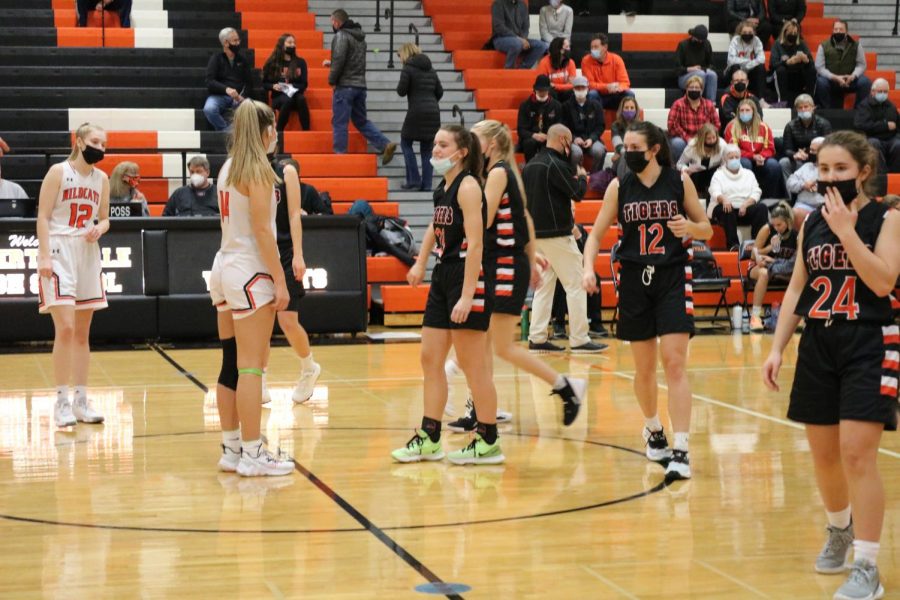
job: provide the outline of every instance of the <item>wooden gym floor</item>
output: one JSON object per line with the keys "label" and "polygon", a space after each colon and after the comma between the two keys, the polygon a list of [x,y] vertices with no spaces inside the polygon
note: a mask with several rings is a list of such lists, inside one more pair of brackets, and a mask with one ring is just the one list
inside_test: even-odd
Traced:
{"label": "wooden gym floor", "polygon": [[[811,567],[823,541],[825,523],[802,430],[784,419],[787,394],[766,392],[758,370],[772,339],[763,335],[703,335],[692,341],[690,363],[695,402],[691,444],[694,479],[664,487],[662,469],[641,457],[641,416],[631,389],[632,363],[628,346],[614,341],[605,356],[553,358],[553,366],[590,379],[589,401],[573,428],[561,428],[557,403],[543,383],[498,362],[496,380],[502,407],[514,413],[514,421],[500,430],[508,463],[494,467],[455,467],[447,463],[402,465],[392,463],[388,451],[405,443],[421,416],[421,378],[417,344],[316,346],[314,355],[324,368],[312,402],[295,407],[289,398],[297,363],[287,347],[273,348],[269,379],[274,401],[263,413],[263,429],[271,444],[294,456],[298,472],[286,478],[246,479],[216,471],[220,439],[214,395],[200,389],[215,384],[220,358],[217,350],[95,351],[91,370],[91,397],[107,419],[103,426],[78,425],[73,431],[57,431],[52,422],[53,395],[50,354],[4,355],[0,384],[0,590],[1,598],[420,598],[830,598],[844,577],[817,575]],[[879,459],[888,494],[880,566],[888,597],[900,598],[900,438],[886,433]],[[464,383],[455,381],[451,400],[458,413],[463,409]],[[447,432],[444,445],[455,450],[466,436]],[[792,367],[782,373],[782,389],[789,389]],[[786,354],[786,365],[794,364],[794,343]],[[415,589],[430,583],[433,597]]]}

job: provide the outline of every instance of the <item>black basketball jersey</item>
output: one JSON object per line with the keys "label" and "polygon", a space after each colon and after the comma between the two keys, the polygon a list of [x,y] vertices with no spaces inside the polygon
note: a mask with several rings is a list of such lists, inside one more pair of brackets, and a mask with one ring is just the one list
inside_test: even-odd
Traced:
{"label": "black basketball jersey", "polygon": [[618,253],[620,260],[645,265],[660,266],[687,262],[688,252],[683,240],[673,234],[666,223],[677,214],[685,216],[683,183],[679,172],[670,168],[663,168],[656,182],[649,189],[630,171],[620,180],[618,196],[618,221],[621,233],[621,243]]}
{"label": "black basketball jersey", "polygon": [[797,252],[798,235],[797,231],[792,229],[788,232],[786,237],[780,237],[775,229],[770,224],[769,235],[765,245],[772,247],[768,255],[775,259],[791,259]]}
{"label": "black basketball jersey", "polygon": [[[862,320],[876,322],[890,322],[892,318],[891,302],[889,297],[880,298],[869,288],[857,274],[845,250],[837,237],[831,230],[821,213],[821,209],[817,209],[807,217],[803,227],[803,259],[809,277],[797,304],[795,314],[810,319]],[[858,214],[855,230],[868,249],[874,249],[889,207],[871,200]]]}
{"label": "black basketball jersey", "polygon": [[276,236],[277,242],[280,247],[291,246],[292,242],[290,228],[290,222],[286,188],[284,181],[284,169],[277,159],[271,162],[272,167],[281,182],[275,184],[276,202]]}
{"label": "black basketball jersey", "polygon": [[[472,174],[467,171],[463,171],[453,180],[448,188],[444,191],[444,180],[435,190],[433,196],[434,203],[433,224],[435,239],[435,251],[440,261],[445,262],[464,260],[467,254],[468,244],[465,231],[463,213],[458,202],[458,190],[464,178]],[[486,203],[482,194],[481,210],[482,214],[482,225],[486,220]]]}
{"label": "black basketball jersey", "polygon": [[485,249],[485,255],[494,257],[499,256],[513,256],[524,253],[524,249],[529,240],[527,221],[525,215],[525,205],[515,175],[505,161],[500,161],[491,168],[505,170],[507,178],[507,185],[499,204],[493,224],[486,230]]}

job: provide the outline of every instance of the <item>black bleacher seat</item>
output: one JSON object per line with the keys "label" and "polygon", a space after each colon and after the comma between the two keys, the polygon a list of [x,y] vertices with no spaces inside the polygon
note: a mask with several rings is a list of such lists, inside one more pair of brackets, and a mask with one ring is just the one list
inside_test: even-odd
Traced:
{"label": "black bleacher seat", "polygon": [[[216,42],[211,42],[205,48],[156,49],[114,48],[59,48],[9,47],[0,52],[0,66],[52,66],[57,67],[72,66],[101,65],[107,67],[133,67],[137,68],[170,67],[175,63],[181,68],[193,67],[205,69],[211,54],[216,51]],[[242,52],[252,59],[255,53],[250,49]]]}

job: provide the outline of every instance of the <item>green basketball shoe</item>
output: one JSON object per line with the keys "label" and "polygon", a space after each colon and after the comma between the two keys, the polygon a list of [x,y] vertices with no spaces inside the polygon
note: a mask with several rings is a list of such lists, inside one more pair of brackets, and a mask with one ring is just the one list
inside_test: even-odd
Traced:
{"label": "green basketball shoe", "polygon": [[436,442],[432,442],[429,436],[423,430],[419,429],[416,433],[407,443],[404,447],[392,451],[392,456],[397,462],[407,463],[423,461],[437,461],[444,458],[444,453],[440,441]]}
{"label": "green basketball shoe", "polygon": [[451,463],[459,465],[473,464],[477,465],[482,464],[500,464],[504,462],[505,458],[500,447],[499,439],[493,444],[487,444],[480,435],[476,433],[471,443],[467,446],[461,449],[448,454],[448,459]]}

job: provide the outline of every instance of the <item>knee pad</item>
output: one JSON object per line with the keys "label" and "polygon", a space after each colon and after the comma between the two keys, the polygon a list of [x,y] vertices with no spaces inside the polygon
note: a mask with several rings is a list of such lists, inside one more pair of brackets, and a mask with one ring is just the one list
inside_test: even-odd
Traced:
{"label": "knee pad", "polygon": [[227,339],[221,340],[222,344],[222,364],[218,380],[219,384],[235,392],[237,386],[238,378],[236,338],[232,337]]}

